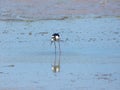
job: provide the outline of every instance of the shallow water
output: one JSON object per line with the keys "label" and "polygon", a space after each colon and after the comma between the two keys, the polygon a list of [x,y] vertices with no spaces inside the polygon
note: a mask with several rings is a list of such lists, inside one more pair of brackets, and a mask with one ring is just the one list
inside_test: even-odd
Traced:
{"label": "shallow water", "polygon": [[[44,20],[32,22],[26,22],[20,21],[22,22],[14,21],[0,21],[0,48],[0,60],[1,62],[10,61],[19,61],[17,62],[25,61],[29,62],[30,61],[38,61],[38,63],[40,59],[44,59],[47,61],[52,61],[46,58],[47,55],[50,59],[51,59],[54,54],[54,45],[51,45],[50,42],[51,35],[55,32],[56,32],[60,33],[61,37],[61,43],[62,55],[64,58],[71,57],[88,58],[96,58],[103,57],[111,59],[111,58],[118,59],[120,58],[120,22],[119,18],[97,18],[99,19],[93,18],[88,18],[84,19],[74,18],[75,19],[59,20]],[[26,58],[25,60],[23,59]]]}
{"label": "shallow water", "polygon": [[[87,90],[120,90],[120,70],[119,72],[120,66],[120,19],[115,17],[111,18],[107,18],[83,18],[85,19],[78,18],[74,18],[63,20],[44,20],[31,22],[19,21],[0,21],[0,78],[0,89],[3,90],[41,90],[39,89],[45,90],[49,89],[50,90],[80,90],[78,89]],[[61,47],[62,51],[61,62],[61,68],[59,73],[53,73],[51,69],[51,65],[54,61],[54,45],[50,45],[50,41],[51,35],[55,32],[59,32],[61,36]]]}
{"label": "shallow water", "polygon": [[67,90],[65,89],[75,90],[79,89],[86,90],[100,90],[102,89],[107,90],[107,89],[111,90],[115,90],[120,89],[119,85],[120,83],[120,79],[119,64],[84,64],[78,63],[66,64],[62,64],[61,67],[61,71],[58,73],[53,73],[51,70],[51,65],[47,63],[41,64],[43,63],[16,63],[15,62],[14,67],[10,67],[10,65],[8,64],[4,64],[0,65],[0,71],[1,69],[0,76],[0,80],[2,83],[0,84],[1,90],[3,89],[8,90],[16,90],[21,89],[26,90],[31,90],[35,89],[36,90],[43,89],[47,90],[47,89],[51,90],[53,89],[62,90],[60,89]]}

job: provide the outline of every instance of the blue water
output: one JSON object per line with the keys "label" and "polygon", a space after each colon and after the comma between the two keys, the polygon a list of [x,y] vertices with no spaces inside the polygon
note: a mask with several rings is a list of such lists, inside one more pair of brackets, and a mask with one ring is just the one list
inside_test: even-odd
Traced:
{"label": "blue water", "polygon": [[[119,73],[120,65],[120,22],[119,18],[83,18],[85,19],[71,18],[73,19],[59,20],[44,20],[31,22],[17,21],[0,21],[0,64],[0,89],[3,90],[31,90],[59,90],[98,90],[120,90],[120,71]],[[55,32],[59,32],[61,36],[61,48],[62,52],[61,59],[61,68],[59,73],[54,73],[51,69],[51,65],[54,61],[54,45],[50,45],[50,41],[51,35]]]}

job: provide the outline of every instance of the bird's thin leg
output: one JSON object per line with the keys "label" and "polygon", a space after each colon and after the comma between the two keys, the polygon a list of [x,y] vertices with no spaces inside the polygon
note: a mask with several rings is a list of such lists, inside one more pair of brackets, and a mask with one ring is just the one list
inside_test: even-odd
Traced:
{"label": "bird's thin leg", "polygon": [[55,51],[55,55],[54,66],[56,65],[56,43],[54,41]]}
{"label": "bird's thin leg", "polygon": [[59,42],[59,60],[58,64],[60,67],[60,65],[61,53],[60,42],[59,40],[58,44]]}

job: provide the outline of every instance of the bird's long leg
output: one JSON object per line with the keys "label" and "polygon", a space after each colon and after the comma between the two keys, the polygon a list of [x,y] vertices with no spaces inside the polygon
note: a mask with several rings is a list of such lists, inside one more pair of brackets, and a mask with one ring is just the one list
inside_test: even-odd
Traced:
{"label": "bird's long leg", "polygon": [[55,56],[54,65],[56,65],[56,44],[54,40],[55,52]]}
{"label": "bird's long leg", "polygon": [[59,44],[59,60],[58,64],[60,67],[60,65],[61,53],[60,41],[58,42]]}

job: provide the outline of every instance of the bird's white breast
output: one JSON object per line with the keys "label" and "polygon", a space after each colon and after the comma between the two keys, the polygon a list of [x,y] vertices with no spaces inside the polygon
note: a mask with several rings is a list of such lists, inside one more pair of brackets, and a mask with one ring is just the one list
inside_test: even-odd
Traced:
{"label": "bird's white breast", "polygon": [[59,36],[55,36],[56,40],[59,40]]}

